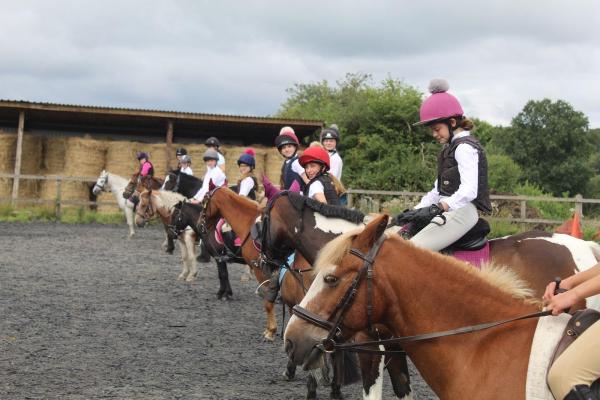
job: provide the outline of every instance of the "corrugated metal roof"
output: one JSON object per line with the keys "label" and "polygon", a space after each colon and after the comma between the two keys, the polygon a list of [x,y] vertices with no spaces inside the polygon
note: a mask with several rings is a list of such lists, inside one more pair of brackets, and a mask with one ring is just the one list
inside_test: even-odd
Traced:
{"label": "corrugated metal roof", "polygon": [[21,109],[27,109],[46,110],[72,112],[83,112],[109,114],[124,115],[134,115],[152,117],[178,119],[194,119],[234,121],[261,122],[272,124],[290,124],[301,125],[322,126],[323,122],[318,120],[294,119],[267,117],[204,113],[199,113],[180,111],[171,111],[152,109],[145,109],[114,107],[99,106],[79,105],[44,102],[33,102],[21,100],[0,99],[0,107],[11,107]]}

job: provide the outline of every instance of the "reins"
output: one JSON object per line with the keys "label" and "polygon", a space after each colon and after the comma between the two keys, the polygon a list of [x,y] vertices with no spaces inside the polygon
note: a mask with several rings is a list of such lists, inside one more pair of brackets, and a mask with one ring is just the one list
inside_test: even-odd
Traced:
{"label": "reins", "polygon": [[300,318],[319,327],[329,331],[328,336],[316,347],[325,352],[330,353],[337,351],[347,351],[361,353],[377,354],[382,355],[404,353],[404,351],[378,350],[367,348],[367,346],[398,345],[482,331],[517,321],[543,317],[552,314],[551,310],[537,312],[497,321],[467,326],[449,330],[409,336],[398,337],[353,343],[338,343],[342,338],[342,332],[341,328],[345,314],[349,309],[356,296],[357,291],[364,276],[367,276],[367,322],[369,331],[373,332],[372,323],[372,284],[373,274],[372,267],[376,256],[381,246],[386,239],[386,235],[381,235],[375,244],[366,255],[357,249],[352,248],[349,253],[363,260],[364,264],[358,271],[352,283],[336,306],[328,320],[298,305],[293,307],[293,313]]}

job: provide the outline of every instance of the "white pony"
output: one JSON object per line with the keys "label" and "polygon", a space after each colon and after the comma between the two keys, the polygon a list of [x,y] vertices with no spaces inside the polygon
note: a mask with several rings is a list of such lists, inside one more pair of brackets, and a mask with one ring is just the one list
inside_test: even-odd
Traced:
{"label": "white pony", "polygon": [[[144,190],[140,195],[140,202],[137,209],[135,219],[137,226],[143,226],[151,218],[158,214],[163,223],[170,224],[172,210],[176,204],[186,199],[183,195],[170,191],[156,190],[148,191]],[[188,226],[178,237],[181,252],[182,264],[182,271],[178,278],[180,280],[184,280],[188,282],[194,281],[198,273],[196,261],[196,233]]]}
{"label": "white pony", "polygon": [[135,235],[134,222],[134,204],[123,197],[123,192],[129,182],[129,180],[118,175],[110,173],[105,170],[103,170],[97,180],[93,188],[93,193],[96,197],[103,191],[108,192],[112,192],[117,202],[120,209],[124,212],[129,230],[129,239]]}

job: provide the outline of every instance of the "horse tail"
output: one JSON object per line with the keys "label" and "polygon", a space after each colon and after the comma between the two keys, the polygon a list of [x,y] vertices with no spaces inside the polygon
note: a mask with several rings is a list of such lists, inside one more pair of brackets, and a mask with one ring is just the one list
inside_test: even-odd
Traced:
{"label": "horse tail", "polygon": [[586,241],[596,260],[600,262],[600,244],[597,243],[593,241]]}

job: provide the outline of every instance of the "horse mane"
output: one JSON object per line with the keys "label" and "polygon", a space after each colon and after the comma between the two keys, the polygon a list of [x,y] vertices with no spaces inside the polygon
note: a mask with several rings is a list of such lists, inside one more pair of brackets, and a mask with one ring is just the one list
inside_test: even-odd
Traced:
{"label": "horse mane", "polygon": [[155,193],[160,200],[162,204],[162,206],[170,208],[181,201],[187,199],[179,193],[170,191],[162,190],[156,190],[151,193]]}
{"label": "horse mane", "polygon": [[286,192],[291,204],[299,211],[302,211],[304,207],[307,207],[313,211],[323,215],[328,218],[338,218],[357,224],[363,223],[365,216],[362,212],[344,207],[325,204],[302,195],[292,192]]}
{"label": "horse mane", "polygon": [[[418,247],[410,242],[396,235],[390,236],[386,234],[388,240],[393,240],[395,246],[404,246],[407,251],[412,251],[418,253],[427,253],[440,268],[450,268],[461,269],[462,271],[475,279],[481,280],[518,300],[522,300],[530,304],[539,304],[539,300],[534,298],[535,294],[534,290],[512,270],[505,266],[496,264],[492,262],[484,263],[480,271],[466,263],[458,260],[452,257],[429,251]],[[323,247],[319,253],[315,263],[315,271],[318,272],[322,269],[334,265],[339,265],[344,257],[350,250],[354,239],[364,230],[364,227],[360,227],[355,230],[344,233],[331,241]]]}

